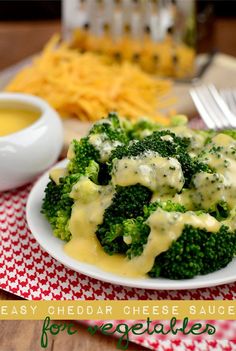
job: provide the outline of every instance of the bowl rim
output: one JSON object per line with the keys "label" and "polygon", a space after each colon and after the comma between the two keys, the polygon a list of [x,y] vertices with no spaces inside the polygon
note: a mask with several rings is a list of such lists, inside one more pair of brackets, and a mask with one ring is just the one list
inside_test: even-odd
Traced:
{"label": "bowl rim", "polygon": [[14,139],[19,136],[35,128],[35,126],[39,125],[45,120],[47,111],[53,112],[55,117],[56,115],[59,119],[59,117],[58,113],[44,100],[43,99],[33,95],[22,93],[18,93],[0,92],[0,103],[1,105],[1,101],[13,101],[17,103],[17,102],[24,103],[27,105],[31,106],[41,111],[40,115],[33,123],[26,127],[15,132],[2,136],[0,136],[0,142],[3,141]]}

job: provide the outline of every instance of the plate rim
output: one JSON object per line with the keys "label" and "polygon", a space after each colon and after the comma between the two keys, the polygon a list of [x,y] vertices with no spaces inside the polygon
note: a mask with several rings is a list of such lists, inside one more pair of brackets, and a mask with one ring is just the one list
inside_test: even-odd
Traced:
{"label": "plate rim", "polygon": [[[236,274],[227,276],[210,278],[212,275],[216,275],[221,271],[227,269],[231,265],[236,265],[236,258],[224,268],[218,271],[205,275],[198,276],[190,279],[177,280],[173,280],[165,278],[150,278],[145,279],[139,278],[130,278],[107,272],[99,268],[94,265],[88,264],[72,258],[63,251],[64,242],[60,239],[55,237],[52,232],[49,224],[39,210],[36,214],[32,215],[32,207],[36,207],[40,204],[41,209],[43,194],[40,190],[44,184],[44,188],[49,179],[49,169],[36,182],[31,189],[27,200],[26,209],[26,217],[28,226],[33,236],[42,249],[55,259],[66,267],[76,272],[104,282],[133,288],[153,290],[187,290],[212,287],[225,284],[236,282]],[[54,248],[46,246],[48,243],[43,240],[44,235],[40,235],[40,231],[42,234],[42,228],[36,230],[34,216],[40,220],[49,228],[46,235],[50,235],[49,240],[55,242],[60,248],[59,252]],[[66,158],[53,166],[52,168],[62,167],[66,165],[67,161]],[[37,200],[38,192],[41,192],[41,196]]]}

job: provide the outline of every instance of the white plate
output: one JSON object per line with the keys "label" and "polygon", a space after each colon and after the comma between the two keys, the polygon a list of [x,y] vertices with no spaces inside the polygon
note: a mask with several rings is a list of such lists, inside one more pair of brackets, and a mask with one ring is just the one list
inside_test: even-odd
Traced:
{"label": "white plate", "polygon": [[[78,272],[100,280],[115,284],[139,288],[163,290],[164,289],[173,290],[190,289],[214,286],[235,281],[236,279],[236,258],[225,268],[219,271],[203,276],[198,276],[192,279],[186,280],[173,280],[161,278],[139,279],[128,278],[116,275],[103,271],[95,266],[78,261],[68,256],[64,251],[64,242],[53,236],[50,226],[43,216],[40,212],[45,188],[49,180],[48,172],[39,179],[32,189],[27,202],[27,219],[29,227],[33,235],[42,248],[48,252],[53,257],[66,266]],[[65,160],[57,164],[55,167],[63,167],[67,164]]]}

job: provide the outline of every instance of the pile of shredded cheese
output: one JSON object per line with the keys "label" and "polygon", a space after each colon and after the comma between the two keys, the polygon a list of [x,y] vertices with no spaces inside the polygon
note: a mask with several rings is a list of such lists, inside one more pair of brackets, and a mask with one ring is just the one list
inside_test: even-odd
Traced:
{"label": "pile of shredded cheese", "polygon": [[44,49],[40,56],[34,59],[32,64],[22,69],[13,79],[6,88],[7,91],[28,93],[42,97],[46,100],[64,117],[73,116],[83,121],[95,121],[106,115],[110,111],[116,111],[121,115],[134,120],[141,117],[146,116],[163,123],[167,122],[166,118],[160,113],[160,109],[168,107],[176,101],[173,97],[166,98],[171,90],[171,81],[153,78],[144,72],[138,67],[129,63],[115,64],[109,64],[96,54],[90,53],[80,53],[70,48],[64,43],[59,44],[59,37],[53,37]]}
{"label": "pile of shredded cheese", "polygon": [[96,35],[89,31],[82,28],[77,28],[74,32],[71,41],[70,46],[84,52],[87,51],[97,53],[101,55],[105,55],[112,62],[122,62],[126,61],[133,62],[146,72],[163,77],[172,77],[185,78],[193,75],[194,70],[195,50],[182,42],[177,42],[173,35],[169,34],[161,41],[153,41],[150,34],[145,35],[141,38],[136,39],[128,33],[124,33],[120,38],[114,39],[110,30],[104,30],[103,35]]}

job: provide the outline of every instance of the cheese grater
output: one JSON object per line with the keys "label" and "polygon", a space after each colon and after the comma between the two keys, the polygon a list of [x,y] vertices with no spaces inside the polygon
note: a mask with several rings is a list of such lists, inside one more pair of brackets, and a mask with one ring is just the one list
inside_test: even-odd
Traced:
{"label": "cheese grater", "polygon": [[[194,56],[194,50],[190,49],[182,43],[184,38],[188,38],[189,28],[191,32],[193,25],[193,21],[194,0],[84,0],[63,0],[63,33],[64,39],[69,40],[72,38],[74,31],[80,29],[79,39],[75,45],[82,51],[94,51],[98,53],[105,52],[113,56],[118,61],[121,59],[120,46],[122,46],[122,59],[130,60],[140,64],[142,68],[150,73],[161,73],[165,76],[174,76],[178,77],[191,75]],[[85,36],[88,38],[96,38],[91,45],[92,40],[88,39],[84,45],[84,41]],[[140,56],[145,58],[141,63]],[[160,46],[164,41],[164,45]]]}

